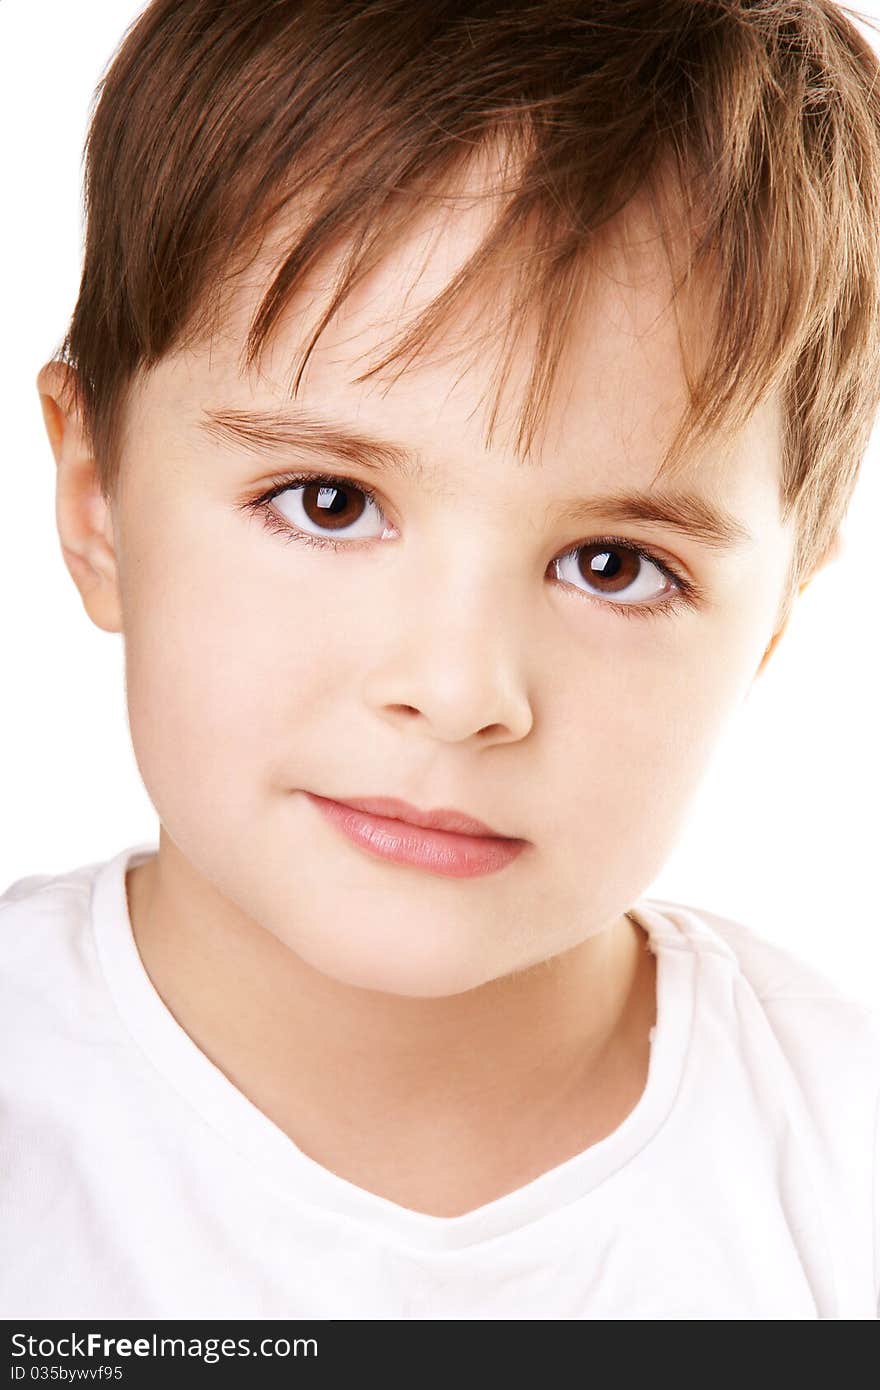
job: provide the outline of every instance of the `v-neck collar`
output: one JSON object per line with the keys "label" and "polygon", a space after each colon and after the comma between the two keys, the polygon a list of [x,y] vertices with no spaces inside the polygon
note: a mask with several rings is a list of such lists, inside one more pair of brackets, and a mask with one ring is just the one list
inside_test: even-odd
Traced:
{"label": "v-neck collar", "polygon": [[656,958],[657,1020],[652,1032],[647,1083],[637,1104],[611,1134],[515,1190],[457,1217],[441,1217],[414,1211],[348,1181],[310,1158],[210,1060],[172,1015],[147,974],[132,931],[126,893],[126,873],[158,852],[156,843],[128,847],[97,867],[92,886],[91,923],[98,956],[115,1004],[131,1036],[162,1078],[226,1143],[246,1157],[254,1180],[268,1183],[284,1200],[307,1204],[371,1225],[378,1236],[422,1250],[456,1250],[512,1233],[589,1193],[642,1150],[651,1140],[673,1106],[690,1043],[695,1005],[696,953],[677,923],[645,898],[629,909],[629,914],[647,933]]}

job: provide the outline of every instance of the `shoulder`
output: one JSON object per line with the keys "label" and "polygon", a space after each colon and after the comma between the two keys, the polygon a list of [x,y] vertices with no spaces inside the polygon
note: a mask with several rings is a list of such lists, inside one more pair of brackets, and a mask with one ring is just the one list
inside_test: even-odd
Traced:
{"label": "shoulder", "polygon": [[673,933],[703,958],[710,955],[726,960],[730,969],[743,980],[767,1012],[785,1012],[789,1005],[806,1016],[814,1016],[817,1012],[849,1020],[849,1026],[870,1036],[880,1022],[880,1005],[852,996],[821,970],[795,951],[764,936],[749,925],[701,906],[657,899],[646,899],[643,905],[659,913],[672,927]]}
{"label": "shoulder", "polygon": [[767,938],[745,923],[695,905],[652,899],[644,903],[671,925],[670,938],[692,949],[703,962],[702,980],[707,1006],[717,1012],[727,1006],[737,1048],[745,1065],[757,1076],[766,1067],[765,1085],[773,1073],[781,1084],[792,1083],[803,1095],[813,1116],[830,1130],[846,1132],[860,1145],[875,1135],[880,1097],[880,1006],[851,996],[822,971],[790,949]]}
{"label": "shoulder", "polygon": [[89,1029],[90,1023],[105,1007],[105,989],[92,929],[92,890],[97,875],[107,861],[98,861],[56,873],[31,874],[13,881],[0,895],[0,1032],[7,1038],[14,1036],[17,1048],[39,1039],[73,1040]]}
{"label": "shoulder", "polygon": [[32,874],[13,881],[0,895],[0,970],[14,969],[16,963],[42,951],[48,941],[56,942],[72,931],[81,930],[88,920],[91,888],[95,874],[101,866],[100,861],[58,873]]}
{"label": "shoulder", "polygon": [[797,952],[764,936],[749,925],[704,908],[679,905],[679,910],[699,919],[707,930],[725,942],[735,956],[740,968],[759,997],[768,1005],[781,1001],[823,1002],[867,1016],[880,1012],[880,1007],[850,996],[837,983]]}

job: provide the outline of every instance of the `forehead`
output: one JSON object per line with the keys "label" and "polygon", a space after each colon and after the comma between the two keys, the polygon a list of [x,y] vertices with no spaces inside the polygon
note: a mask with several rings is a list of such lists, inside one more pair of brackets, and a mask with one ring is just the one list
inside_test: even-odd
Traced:
{"label": "forehead", "polygon": [[[536,315],[526,318],[505,382],[496,434],[488,445],[486,425],[494,398],[515,275],[481,283],[419,356],[359,381],[448,284],[485,237],[498,207],[482,171],[472,170],[453,191],[426,204],[347,297],[312,349],[296,398],[305,405],[318,404],[322,414],[362,424],[375,434],[406,444],[440,475],[459,464],[496,456],[515,466],[515,428],[535,355],[541,352]],[[558,482],[572,477],[588,486],[600,479],[648,487],[685,408],[688,390],[683,347],[693,374],[702,363],[714,311],[711,281],[703,277],[697,293],[672,298],[674,266],[649,203],[636,198],[594,248],[538,443],[524,470]],[[282,408],[291,400],[294,370],[328,299],[348,248],[342,246],[324,256],[297,289],[257,366],[244,366],[244,347],[253,319],[296,228],[290,222],[277,226],[246,271],[231,283],[210,340],[160,363],[149,386],[193,422],[203,407]],[[760,488],[779,498],[782,424],[780,401],[772,394],[737,436],[722,434],[701,449],[680,477],[681,485],[697,479],[705,492],[729,498]]]}

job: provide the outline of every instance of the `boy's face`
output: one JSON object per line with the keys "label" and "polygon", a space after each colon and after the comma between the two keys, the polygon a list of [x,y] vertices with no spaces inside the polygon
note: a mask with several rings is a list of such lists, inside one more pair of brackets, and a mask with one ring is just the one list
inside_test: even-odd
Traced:
{"label": "boy's face", "polygon": [[[296,406],[418,456],[420,478],[290,446],[286,454],[241,450],[205,428],[210,411],[284,411],[291,363],[305,323],[291,310],[258,378],[239,375],[239,352],[265,281],[258,276],[242,289],[212,350],[164,360],[133,396],[121,488],[105,527],[119,567],[83,594],[96,622],[124,631],[128,707],[135,755],[169,844],[208,902],[217,893],[323,973],[358,986],[416,996],[455,994],[558,954],[611,924],[645,891],[667,858],[722,727],[746,695],[772,637],[794,539],[779,517],[780,422],[773,404],[755,414],[747,430],[669,484],[729,512],[753,539],[724,550],[652,522],[564,518],[563,503],[615,491],[647,490],[686,395],[660,251],[604,276],[580,329],[537,463],[518,464],[511,439],[523,376],[513,383],[499,433],[487,451],[482,437],[493,396],[493,357],[486,351],[465,373],[452,336],[398,378],[354,384],[402,319],[431,299],[483,229],[482,213],[464,210],[419,230],[355,292],[311,359]],[[375,858],[342,836],[304,795],[305,790],[333,799],[396,795],[424,808],[456,807],[529,846],[502,871],[463,880]],[[346,476],[376,495],[350,494],[347,529],[333,531],[301,488],[275,498],[280,520],[341,541],[338,550],[288,542],[242,506],[268,491],[288,470]],[[660,605],[674,587],[658,567],[624,551],[617,585],[576,555],[555,571],[551,562],[608,535],[644,547],[703,591],[697,606],[627,618],[610,601]],[[438,235],[422,277],[426,227]]]}

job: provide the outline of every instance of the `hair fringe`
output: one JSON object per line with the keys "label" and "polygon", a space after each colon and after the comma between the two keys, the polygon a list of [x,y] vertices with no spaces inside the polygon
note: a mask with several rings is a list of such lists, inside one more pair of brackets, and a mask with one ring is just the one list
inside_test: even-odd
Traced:
{"label": "hair fringe", "polygon": [[[477,0],[421,8],[406,0],[153,0],[126,32],[94,95],[84,153],[85,260],[77,303],[56,359],[69,364],[71,401],[82,417],[107,499],[120,481],[129,393],[164,356],[223,332],[225,307],[241,276],[272,252],[281,259],[248,330],[243,369],[255,370],[305,278],[337,250],[343,254],[332,292],[307,336],[289,386],[294,396],[320,337],[348,295],[403,235],[427,200],[457,197],[474,165],[487,155],[494,173],[484,192],[499,205],[483,241],[418,318],[357,379],[401,375],[461,315],[474,353],[495,341],[498,366],[486,437],[496,431],[523,333],[531,333],[532,362],[515,436],[516,457],[527,461],[551,409],[571,327],[585,308],[605,247],[642,203],[654,219],[668,269],[689,403],[654,478],[677,472],[703,442],[741,427],[771,391],[783,402],[781,514],[797,519],[797,543],[786,603],[830,551],[846,513],[880,402],[880,64],[857,22],[878,30],[868,15],[827,0],[539,0],[527,7]],[[692,359],[686,321],[710,302],[714,310],[701,370]],[[488,322],[473,307],[480,302],[504,305]]]}

